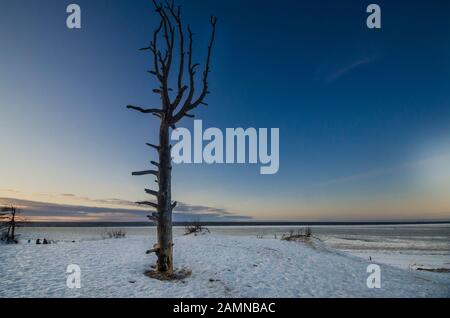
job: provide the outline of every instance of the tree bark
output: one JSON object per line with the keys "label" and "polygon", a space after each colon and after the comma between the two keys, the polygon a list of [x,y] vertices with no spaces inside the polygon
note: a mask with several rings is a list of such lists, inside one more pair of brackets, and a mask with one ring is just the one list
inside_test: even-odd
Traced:
{"label": "tree bark", "polygon": [[171,151],[169,135],[170,124],[166,120],[162,119],[160,129],[159,168],[159,172],[158,181],[159,185],[158,206],[157,239],[157,250],[156,254],[158,258],[157,265],[158,272],[169,274],[169,275],[173,273],[173,247],[172,224],[171,182],[171,174],[172,170],[171,161]]}

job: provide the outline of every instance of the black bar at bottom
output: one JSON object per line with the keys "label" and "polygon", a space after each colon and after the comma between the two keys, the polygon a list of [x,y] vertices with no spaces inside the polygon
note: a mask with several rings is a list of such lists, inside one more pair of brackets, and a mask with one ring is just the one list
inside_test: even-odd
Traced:
{"label": "black bar at bottom", "polygon": [[0,308],[13,308],[17,316],[23,310],[46,315],[53,314],[63,318],[67,312],[71,315],[85,315],[90,312],[92,308],[98,310],[104,314],[122,315],[127,318],[132,314],[144,314],[152,316],[156,313],[174,315],[192,315],[200,317],[208,317],[217,315],[222,316],[226,314],[267,315],[277,315],[282,314],[288,317],[293,314],[304,315],[311,311],[316,315],[322,313],[335,312],[344,313],[358,317],[364,316],[369,313],[373,315],[384,315],[393,305],[403,316],[408,313],[416,314],[422,310],[437,312],[448,309],[450,304],[449,299],[0,299]]}

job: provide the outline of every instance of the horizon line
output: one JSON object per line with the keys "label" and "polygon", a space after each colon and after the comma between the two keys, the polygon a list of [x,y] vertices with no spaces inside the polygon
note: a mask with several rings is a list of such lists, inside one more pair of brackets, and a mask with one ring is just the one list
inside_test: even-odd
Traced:
{"label": "horizon line", "polygon": [[[310,221],[312,222],[304,221],[225,221],[200,221],[201,224],[205,226],[332,226],[347,225],[351,226],[390,225],[429,225],[450,224],[450,220],[412,220],[410,221]],[[149,222],[136,222],[128,221],[117,222],[111,221],[87,222],[68,222],[62,221],[38,222],[23,222],[22,227],[113,227],[117,226],[140,227],[156,227],[156,224]],[[182,221],[178,222],[173,222],[173,226],[185,226],[195,223],[195,221]]]}

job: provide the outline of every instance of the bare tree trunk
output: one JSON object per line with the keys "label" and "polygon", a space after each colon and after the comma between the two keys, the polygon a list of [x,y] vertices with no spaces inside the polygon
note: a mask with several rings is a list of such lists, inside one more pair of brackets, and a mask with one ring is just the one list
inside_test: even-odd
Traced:
{"label": "bare tree trunk", "polygon": [[158,259],[157,264],[157,268],[158,272],[169,274],[173,273],[173,248],[172,225],[172,213],[171,190],[171,172],[172,168],[171,163],[171,150],[169,138],[169,124],[163,119],[161,120],[160,135],[159,166],[159,177],[158,181],[159,185],[158,208],[157,237],[157,244],[158,248],[157,255]]}
{"label": "bare tree trunk", "polygon": [[[181,8],[167,1],[164,5],[156,0],[153,0],[156,11],[160,18],[159,27],[154,31],[153,38],[149,46],[140,50],[152,52],[153,69],[148,72],[157,78],[159,86],[152,91],[161,97],[161,108],[145,108],[138,106],[128,105],[127,108],[146,114],[152,114],[160,119],[159,145],[146,144],[159,152],[159,162],[150,162],[159,169],[134,172],[131,175],[138,176],[153,175],[158,178],[157,182],[159,186],[159,190],[145,189],[146,193],[156,197],[157,203],[152,200],[137,202],[139,204],[148,206],[158,211],[148,216],[150,220],[157,224],[157,244],[146,253],[157,253],[157,272],[168,278],[174,273],[173,264],[172,212],[177,203],[171,201],[171,184],[172,164],[170,138],[170,129],[176,129],[176,124],[186,117],[191,118],[195,116],[189,113],[201,105],[207,105],[204,101],[208,93],[208,76],[210,69],[211,52],[215,37],[217,18],[211,17],[210,21],[212,32],[202,78],[202,88],[195,99],[195,75],[200,64],[193,62],[193,34],[188,26],[187,30],[189,34],[189,48],[185,51],[184,30],[181,18]],[[175,46],[175,40],[177,31],[179,42],[179,65],[176,84],[176,92],[172,98],[170,92],[174,90],[169,85],[169,73],[174,70],[173,57],[176,53]],[[189,77],[189,85],[184,85],[183,77],[186,69]],[[163,38],[163,44],[159,44],[158,38]]]}

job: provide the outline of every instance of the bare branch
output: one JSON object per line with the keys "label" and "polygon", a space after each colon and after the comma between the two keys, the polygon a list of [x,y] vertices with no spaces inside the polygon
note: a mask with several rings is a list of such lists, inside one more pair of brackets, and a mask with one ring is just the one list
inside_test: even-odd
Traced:
{"label": "bare branch", "polygon": [[148,189],[145,189],[145,191],[146,193],[157,197],[159,196],[159,192]]}
{"label": "bare branch", "polygon": [[146,254],[150,254],[154,253],[158,254],[160,250],[160,248],[158,244],[154,244],[153,249],[151,249],[147,251],[146,250]]}
{"label": "bare branch", "polygon": [[133,171],[132,176],[136,176],[153,175],[158,176],[158,171],[152,170],[148,170],[146,171],[142,171],[134,172]]}
{"label": "bare branch", "polygon": [[[153,72],[155,76],[156,75],[159,80],[161,81],[162,77],[162,75],[160,71],[160,67],[158,63],[157,44],[157,42],[158,36],[163,26],[163,22],[161,21],[159,26],[155,31],[153,35],[153,40],[149,46],[149,50],[153,53],[154,63],[154,71],[150,71]],[[160,66],[163,68],[164,66],[165,65]]]}
{"label": "bare branch", "polygon": [[210,72],[210,65],[212,50],[215,39],[216,30],[217,18],[213,17],[211,17],[210,22],[212,26],[212,33],[210,41],[208,48],[207,59],[204,72],[203,73],[203,90],[200,96],[197,100],[191,107],[195,108],[202,103],[207,94],[209,93],[208,88],[208,76]]}
{"label": "bare branch", "polygon": [[181,8],[179,5],[175,13],[173,2],[170,6],[168,5],[167,7],[169,10],[177,25],[179,36],[180,60],[179,64],[178,83],[178,92],[177,96],[175,100],[171,106],[172,110],[177,108],[182,99],[184,94],[188,87],[183,85],[184,66],[185,62],[184,41],[184,34],[183,27],[181,19]]}
{"label": "bare branch", "polygon": [[160,167],[159,163],[155,162],[156,161],[151,161],[151,164],[159,168]]}
{"label": "bare branch", "polygon": [[189,62],[190,86],[190,92],[182,108],[172,119],[172,123],[176,123],[184,117],[192,117],[186,114],[191,110],[194,109],[200,105],[200,104],[204,104],[204,100],[207,94],[209,93],[208,88],[208,76],[210,72],[210,65],[213,45],[215,40],[216,29],[217,19],[211,16],[210,23],[212,27],[212,31],[211,38],[209,43],[206,62],[205,69],[203,73],[203,87],[202,91],[200,95],[196,101],[192,103],[193,96],[195,91],[194,82],[195,69],[199,64],[192,65],[192,33],[189,27],[188,29],[190,41],[189,48],[188,56],[189,54]]}
{"label": "bare branch", "polygon": [[161,53],[157,54],[161,64],[163,65],[162,74],[160,81],[162,85],[161,97],[163,101],[163,107],[165,111],[170,112],[171,105],[170,98],[168,92],[168,84],[167,84],[170,72],[172,62],[175,32],[174,28],[164,8],[161,3],[158,4],[156,0],[153,1],[156,11],[161,17],[162,23],[164,30],[164,38],[166,42],[166,53],[163,59]]}
{"label": "bare branch", "polygon": [[129,105],[127,105],[127,109],[130,109],[135,110],[142,113],[147,114],[161,114],[164,112],[160,109],[143,109],[145,108]]}
{"label": "bare branch", "polygon": [[160,149],[160,147],[156,145],[148,143],[146,143],[146,145],[157,150],[158,152]]}
{"label": "bare branch", "polygon": [[141,202],[136,202],[137,204],[142,205],[150,206],[156,209],[158,208],[158,204],[154,203],[155,202],[145,201],[139,201]]}
{"label": "bare branch", "polygon": [[147,215],[148,218],[152,221],[156,223],[157,223],[159,219],[158,215],[159,214],[155,212],[150,215]]}
{"label": "bare branch", "polygon": [[191,103],[195,90],[195,81],[194,77],[195,73],[195,69],[196,65],[192,66],[193,48],[193,34],[189,26],[188,25],[189,41],[188,62],[188,66],[190,82],[190,90],[189,95],[183,107]]}
{"label": "bare branch", "polygon": [[157,2],[156,0],[152,0],[155,7],[156,11],[160,16],[163,24],[164,30],[164,39],[165,37],[167,47],[170,48],[172,43],[171,42],[170,37],[170,33],[173,29],[171,22],[166,13],[162,4]]}

